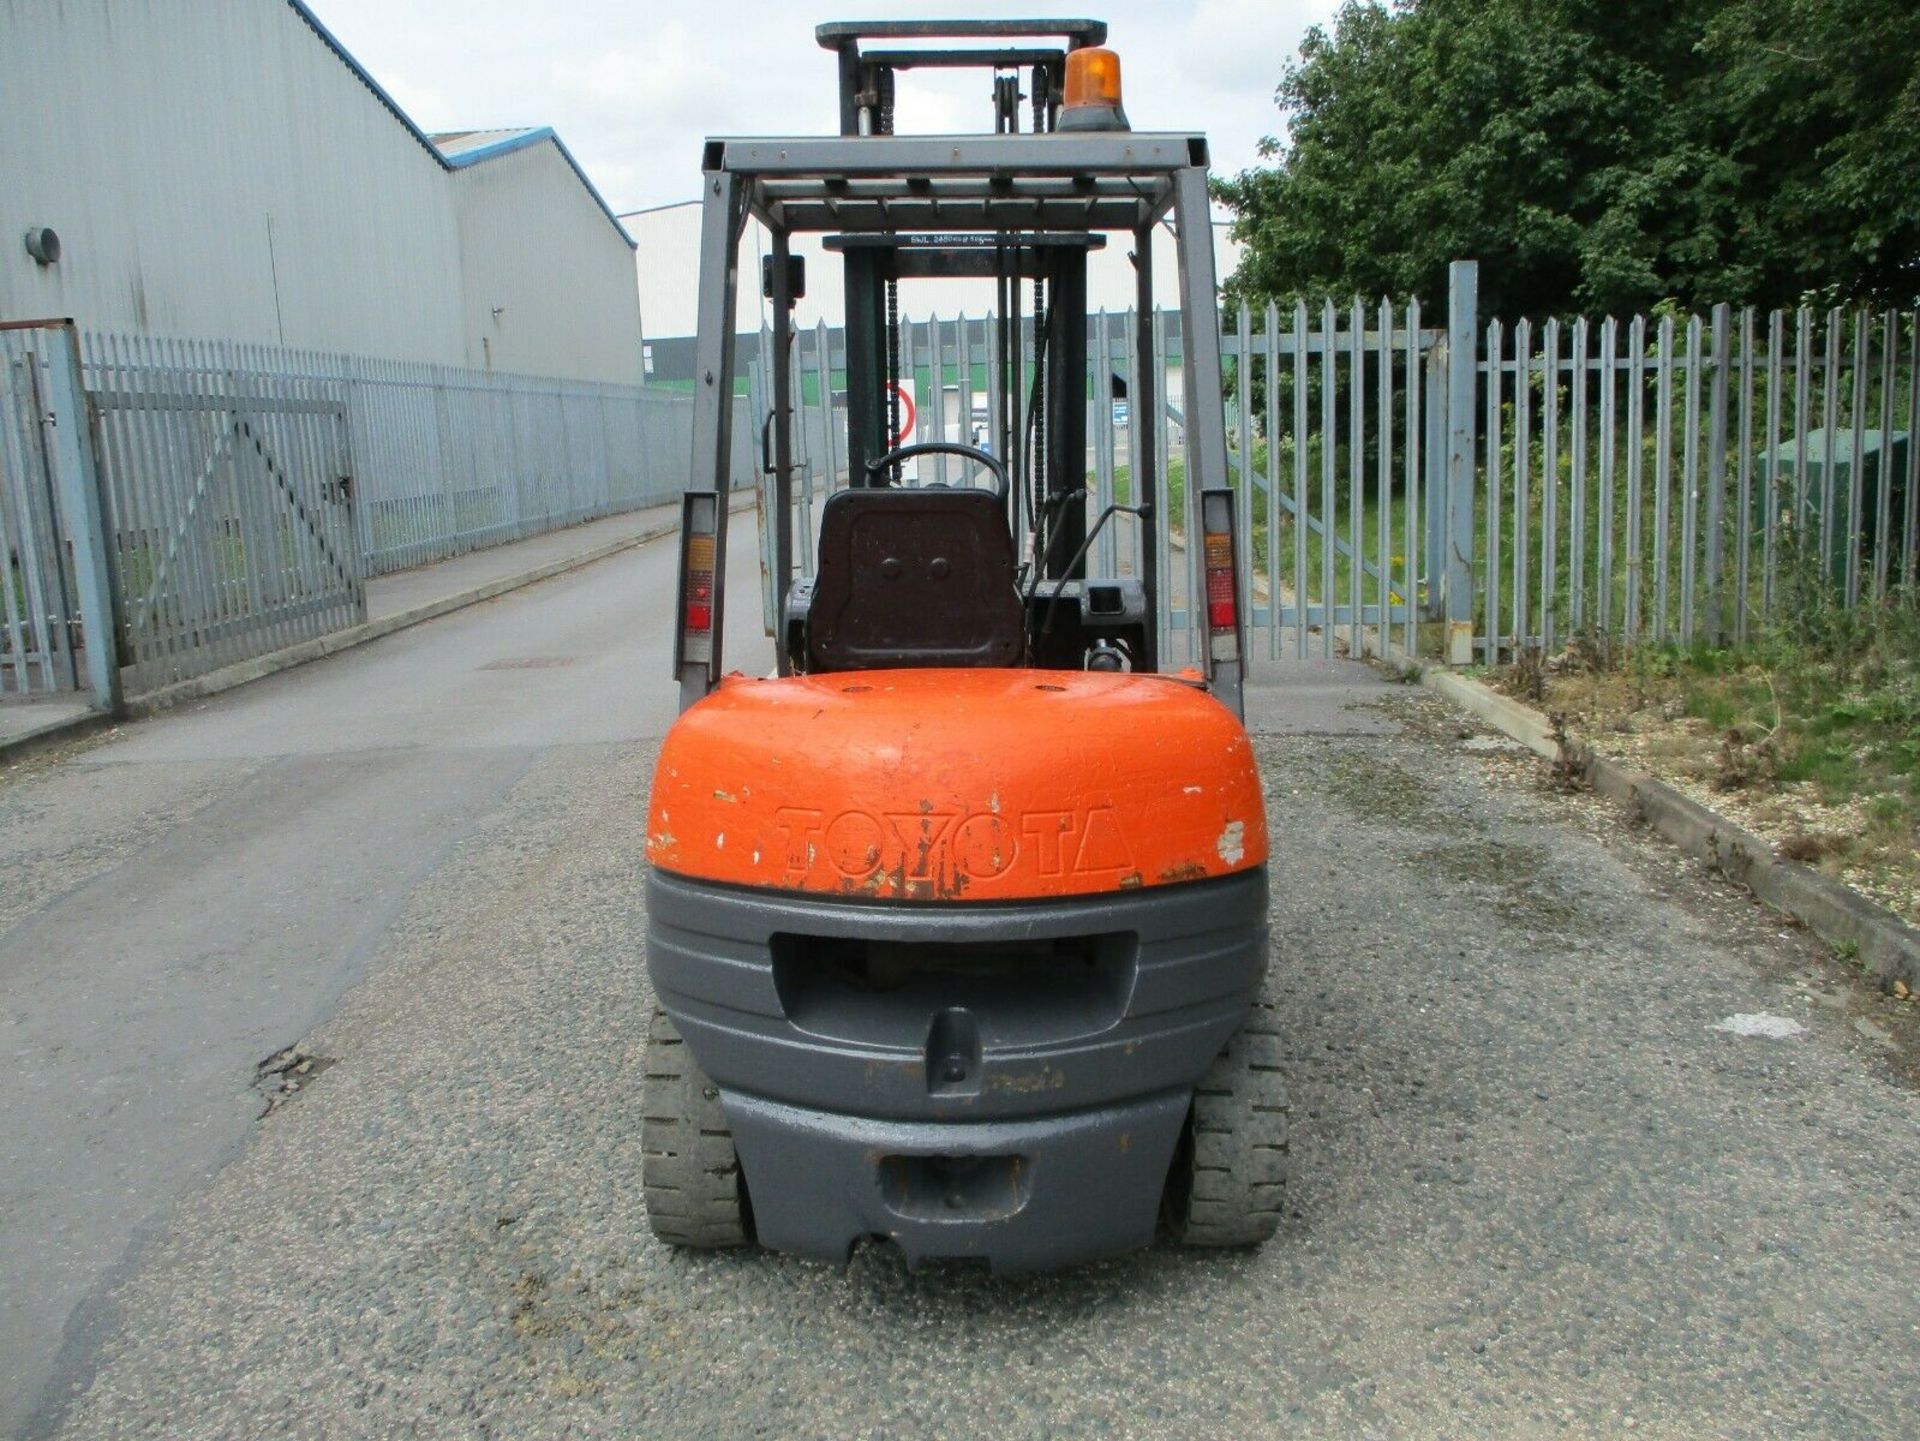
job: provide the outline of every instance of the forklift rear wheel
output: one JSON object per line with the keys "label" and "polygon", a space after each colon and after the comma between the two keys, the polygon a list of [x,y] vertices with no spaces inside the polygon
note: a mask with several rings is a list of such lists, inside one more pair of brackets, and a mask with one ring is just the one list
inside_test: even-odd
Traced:
{"label": "forklift rear wheel", "polygon": [[717,1088],[698,1065],[666,1011],[655,1008],[648,1033],[643,1101],[642,1180],[650,1227],[656,1236],[670,1244],[703,1249],[744,1246],[753,1241],[752,1220],[744,1178]]}
{"label": "forklift rear wheel", "polygon": [[1253,1246],[1273,1236],[1284,1208],[1288,1153],[1289,1106],[1281,1063],[1281,1040],[1276,1009],[1264,985],[1244,1024],[1216,1058],[1198,1086],[1166,1188],[1165,1212],[1170,1231],[1182,1244],[1212,1247]]}

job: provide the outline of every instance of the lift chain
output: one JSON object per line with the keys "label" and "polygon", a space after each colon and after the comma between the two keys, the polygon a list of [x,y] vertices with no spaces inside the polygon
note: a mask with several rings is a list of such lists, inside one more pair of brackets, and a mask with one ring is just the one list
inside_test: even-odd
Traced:
{"label": "lift chain", "polygon": [[[1046,372],[1047,358],[1047,299],[1045,279],[1035,277],[1033,290],[1034,373],[1030,395],[1030,431],[1032,446],[1029,462],[1029,484],[1030,508],[1039,530],[1043,517],[1052,518],[1043,506],[1047,493],[1047,437],[1046,418],[1047,396]],[[1045,545],[1044,536],[1036,533],[1036,546]]]}
{"label": "lift chain", "polygon": [[[890,417],[887,449],[896,448],[896,437],[901,437],[901,375],[899,297],[897,277],[889,277],[886,283],[887,365],[889,412]],[[891,480],[895,485],[900,481],[902,470],[897,462],[891,469]]]}
{"label": "lift chain", "polygon": [[[887,367],[889,414],[889,439],[887,449],[896,448],[893,439],[901,433],[900,352],[900,327],[897,277],[889,277],[886,283]],[[878,78],[879,103],[876,132],[888,136],[894,133],[895,75],[891,67],[881,69]],[[891,469],[891,482],[898,485],[902,472],[901,466],[897,463]]]}
{"label": "lift chain", "polygon": [[[1047,299],[1045,279],[1035,276],[1033,291],[1034,378],[1030,399],[1033,410],[1029,423],[1033,446],[1029,476],[1030,505],[1035,522],[1036,569],[1045,553],[1047,534],[1055,515],[1047,503],[1048,460],[1046,414],[1048,399],[1047,374]],[[1045,64],[1033,68],[1031,95],[1034,133],[1045,133],[1049,116],[1050,78]]]}

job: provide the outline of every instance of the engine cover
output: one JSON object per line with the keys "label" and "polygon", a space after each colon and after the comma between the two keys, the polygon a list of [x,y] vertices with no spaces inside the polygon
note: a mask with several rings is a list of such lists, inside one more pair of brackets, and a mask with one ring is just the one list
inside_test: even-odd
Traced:
{"label": "engine cover", "polygon": [[1264,866],[1269,852],[1264,809],[1250,742],[1236,717],[1206,692],[1170,676],[1019,669],[916,669],[760,679],[733,675],[683,714],[665,737],[654,775],[648,829],[648,859],[655,868],[686,877],[762,889],[932,902],[1000,901],[1094,894],[1223,876]]}

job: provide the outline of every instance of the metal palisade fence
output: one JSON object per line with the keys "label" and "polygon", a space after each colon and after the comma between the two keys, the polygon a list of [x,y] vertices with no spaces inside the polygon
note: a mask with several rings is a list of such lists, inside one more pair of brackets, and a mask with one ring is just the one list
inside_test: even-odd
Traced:
{"label": "metal palisade fence", "polygon": [[[1915,603],[1920,544],[1920,313],[1804,310],[1481,322],[1474,263],[1452,266],[1444,324],[1427,324],[1418,302],[1300,302],[1223,316],[1228,461],[1253,657],[1359,652],[1388,642],[1457,663],[1559,648],[1580,635],[1616,644],[1739,644],[1804,607]],[[0,695],[90,689],[106,705],[363,620],[369,576],[671,498],[684,486],[692,448],[692,398],[675,392],[226,344],[76,333],[58,322],[0,325]],[[1149,459],[1168,522],[1151,528],[1164,589],[1162,656],[1198,656],[1189,508],[1178,315],[1103,313],[1088,319],[1086,502],[1093,512],[1135,500]],[[912,439],[986,441],[1007,400],[996,392],[1001,323],[991,315],[903,323],[899,353],[919,396]],[[816,495],[845,484],[844,338],[824,325],[796,336],[796,560],[812,570]],[[731,442],[736,486],[760,469],[758,424],[770,408],[764,365],[752,361]],[[1107,574],[1140,573],[1144,530],[1123,514],[1102,530],[1090,563]],[[924,481],[957,482],[961,463],[942,454],[925,461]],[[1162,416],[1150,459],[1139,447],[1138,407]],[[1020,336],[1031,375],[1032,324]]]}
{"label": "metal palisade fence", "polygon": [[377,575],[672,497],[683,484],[690,442],[691,402],[677,392],[603,383],[475,372],[446,366],[211,342],[172,341],[87,333],[82,339],[89,390],[125,398],[119,409],[161,411],[198,396],[216,413],[219,399],[322,398],[345,409],[349,435],[347,465],[364,574]]}
{"label": "metal palisade fence", "polygon": [[1911,441],[1920,406],[1920,314],[1896,311],[1754,311],[1721,305],[1708,313],[1487,325],[1479,369],[1484,407],[1484,514],[1478,519],[1479,647],[1487,660],[1524,648],[1554,649],[1580,634],[1624,642],[1739,644],[1783,618],[1789,606],[1879,604],[1895,591],[1913,601],[1920,526],[1920,450]]}
{"label": "metal palisade fence", "polygon": [[[1413,644],[1428,575],[1440,566],[1438,405],[1441,332],[1422,328],[1419,304],[1296,306],[1238,313],[1225,336],[1228,471],[1236,496],[1240,560],[1254,645],[1272,657],[1360,649],[1362,630],[1394,629]],[[1089,318],[1086,501],[1091,516],[1139,497],[1141,465],[1134,406],[1156,405],[1164,417],[1150,461],[1170,521],[1152,528],[1168,602],[1160,611],[1162,656],[1197,660],[1205,632],[1190,622],[1189,597],[1198,593],[1197,552],[1184,544],[1194,497],[1186,483],[1185,418],[1181,408],[1183,354],[1178,313],[1159,310],[1147,317],[1153,365],[1136,375],[1140,316],[1105,312]],[[1000,412],[997,370],[987,362],[1003,343],[997,316],[903,322],[899,351],[917,397],[912,438],[990,444],[987,418]],[[793,370],[797,413],[795,551],[803,575],[813,564],[813,492],[845,485],[844,400],[835,398],[844,364],[842,337],[822,326],[806,334]],[[1103,574],[1140,574],[1143,527],[1120,513],[1101,531],[1088,564]],[[964,462],[941,454],[923,461],[923,482],[959,483]],[[756,366],[751,405],[758,416],[770,407]],[[1021,337],[1030,374],[1033,330],[1028,322]]]}
{"label": "metal palisade fence", "polygon": [[58,621],[48,593],[60,583],[49,563],[64,558],[55,538],[59,531],[45,451],[46,435],[40,421],[46,410],[40,399],[46,380],[39,356],[17,331],[0,334],[0,472],[0,544],[6,572],[0,592],[0,690],[9,694],[45,693],[77,686],[70,634]]}
{"label": "metal palisade fence", "polygon": [[96,420],[97,448],[121,655],[130,691],[146,691],[355,624],[365,616],[364,568],[354,521],[354,483],[345,384],[310,371],[269,369],[243,347],[89,335],[83,346],[87,387]]}
{"label": "metal palisade fence", "polygon": [[[1244,605],[1254,657],[1356,654],[1385,642],[1452,661],[1498,662],[1526,649],[1559,649],[1580,635],[1613,644],[1740,644],[1802,607],[1915,603],[1920,542],[1920,316],[1912,312],[1714,310],[1705,314],[1478,322],[1476,266],[1456,264],[1443,325],[1425,325],[1419,302],[1300,302],[1223,316],[1229,481],[1235,490]],[[1092,514],[1135,493],[1134,406],[1155,404],[1164,418],[1153,462],[1170,523],[1155,528],[1168,594],[1162,655],[1192,658],[1201,640],[1188,615],[1194,558],[1183,543],[1188,520],[1178,315],[1103,314],[1089,318],[1087,503]],[[913,440],[984,440],[1001,405],[987,360],[1001,343],[994,316],[903,322],[899,350],[918,397]],[[801,422],[796,450],[796,564],[811,570],[814,493],[846,484],[842,337],[823,326],[798,337],[793,403]],[[1124,515],[1102,532],[1092,562],[1106,574],[1139,573],[1139,529]],[[1152,371],[1133,374],[1140,324],[1152,326]],[[937,456],[921,480],[957,482],[962,462]],[[750,406],[757,417],[770,407],[757,365]],[[1032,324],[1021,339],[1031,367]]]}
{"label": "metal palisade fence", "polygon": [[360,360],[344,374],[361,494],[358,516],[369,574],[379,574],[634,508],[668,502],[684,488],[692,441],[692,396],[664,389],[464,371],[441,366]]}
{"label": "metal palisade fence", "polygon": [[[691,444],[691,397],[669,390],[490,373],[249,345],[89,333],[37,322],[0,328],[0,532],[9,570],[0,608],[0,693],[34,694],[86,688],[117,701],[351,626],[366,617],[365,582],[372,576],[610,514],[670,501],[684,485]],[[111,602],[96,624],[81,620],[85,587],[75,562],[92,526]],[[745,416],[735,448],[740,476],[748,474]],[[73,496],[93,497],[90,522]],[[103,658],[90,681],[81,661]],[[111,628],[115,646],[89,645]]]}
{"label": "metal palisade fence", "polygon": [[1365,633],[1400,636],[1413,646],[1429,577],[1440,567],[1438,513],[1443,494],[1437,471],[1441,332],[1422,327],[1420,303],[1355,302],[1240,310],[1223,342],[1230,443],[1227,469],[1237,497],[1241,572],[1251,580],[1253,630],[1265,632],[1267,655],[1331,655],[1337,644],[1358,655]]}
{"label": "metal palisade fence", "polygon": [[77,690],[86,684],[82,650],[85,631],[70,600],[77,589],[72,568],[89,557],[66,544],[68,512],[91,490],[90,475],[76,474],[81,453],[73,427],[58,427],[56,416],[77,409],[78,353],[70,334],[31,327],[0,326],[0,572],[0,697],[47,695]]}

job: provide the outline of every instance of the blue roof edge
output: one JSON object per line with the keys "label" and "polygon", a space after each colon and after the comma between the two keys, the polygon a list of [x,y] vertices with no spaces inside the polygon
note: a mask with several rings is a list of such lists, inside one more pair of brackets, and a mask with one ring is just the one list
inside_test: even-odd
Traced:
{"label": "blue roof edge", "polygon": [[637,243],[552,127],[544,127],[483,147],[454,158],[444,154],[381,85],[324,24],[304,0],[286,0],[290,7],[444,170],[450,173],[487,158],[550,139],[631,251],[637,249]]}

